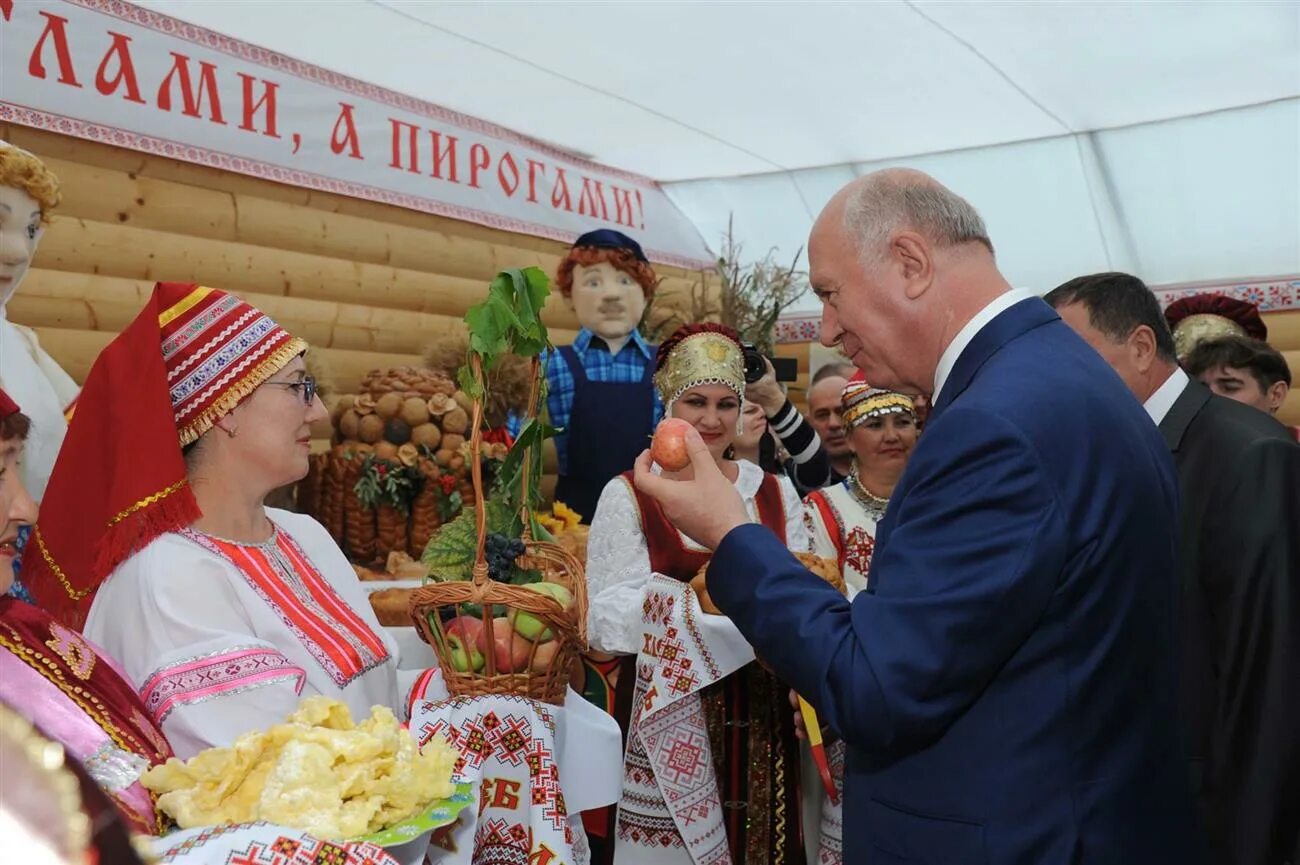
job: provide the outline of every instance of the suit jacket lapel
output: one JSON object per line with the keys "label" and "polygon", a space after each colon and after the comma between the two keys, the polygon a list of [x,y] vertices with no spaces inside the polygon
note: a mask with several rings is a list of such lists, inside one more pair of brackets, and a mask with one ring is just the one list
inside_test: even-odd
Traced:
{"label": "suit jacket lapel", "polygon": [[1054,310],[1040,298],[1028,298],[1013,305],[999,314],[976,334],[974,338],[961,352],[932,409],[932,418],[952,402],[966,389],[987,360],[1000,348],[1012,339],[1030,330],[1059,319]]}
{"label": "suit jacket lapel", "polygon": [[1160,430],[1171,452],[1177,453],[1185,433],[1192,420],[1212,397],[1210,391],[1198,381],[1191,380],[1184,389],[1159,425]]}

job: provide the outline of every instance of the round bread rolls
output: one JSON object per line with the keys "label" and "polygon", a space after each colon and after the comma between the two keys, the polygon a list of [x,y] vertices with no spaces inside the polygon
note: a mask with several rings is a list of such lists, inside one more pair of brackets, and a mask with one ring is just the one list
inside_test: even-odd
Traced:
{"label": "round bread rolls", "polygon": [[389,588],[370,593],[369,600],[380,624],[387,627],[400,627],[404,626],[415,627],[408,610],[409,597],[414,589]]}

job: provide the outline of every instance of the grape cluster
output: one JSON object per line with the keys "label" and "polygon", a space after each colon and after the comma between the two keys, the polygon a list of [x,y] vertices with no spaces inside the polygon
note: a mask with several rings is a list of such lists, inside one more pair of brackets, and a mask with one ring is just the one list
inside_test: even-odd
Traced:
{"label": "grape cluster", "polygon": [[493,579],[507,583],[514,570],[516,560],[525,553],[526,549],[524,542],[517,538],[511,538],[498,534],[489,534],[485,540],[485,555],[489,570],[489,574]]}

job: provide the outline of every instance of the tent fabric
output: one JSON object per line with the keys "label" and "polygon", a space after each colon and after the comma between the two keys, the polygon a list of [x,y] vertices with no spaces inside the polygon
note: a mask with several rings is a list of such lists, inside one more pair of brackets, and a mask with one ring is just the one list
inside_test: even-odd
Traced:
{"label": "tent fabric", "polygon": [[1300,4],[1292,2],[1095,3],[1091,2],[677,2],[594,4],[574,2],[430,2],[426,0],[332,0],[328,3],[274,3],[257,0],[152,0],[142,5],[226,34],[490,121],[588,158],[658,179],[714,249],[733,212],[737,238],[755,258],[774,246],[784,258],[804,243],[815,212],[840,184],[878,166],[904,164],[932,172],[983,211],[1007,273],[1017,285],[1045,289],[1076,273],[1110,267],[1134,270],[1154,284],[1300,272]]}

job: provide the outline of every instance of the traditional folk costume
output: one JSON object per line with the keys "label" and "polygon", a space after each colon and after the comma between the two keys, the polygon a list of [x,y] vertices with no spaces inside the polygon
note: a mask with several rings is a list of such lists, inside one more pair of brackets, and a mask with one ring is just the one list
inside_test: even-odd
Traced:
{"label": "traditional folk costume", "polygon": [[[154,796],[138,781],[144,772],[174,756],[170,743],[126,675],[108,654],[75,631],[56,622],[48,613],[10,596],[0,598],[0,704],[34,724],[35,730],[25,732],[8,721],[5,732],[55,743],[96,789],[83,789],[78,808],[92,819],[87,845],[98,849],[101,862],[132,861],[125,835],[157,836],[166,828],[166,818],[156,810]],[[330,847],[337,851],[339,865],[392,865],[392,859],[372,845],[328,844],[291,829],[251,823],[225,833],[225,840],[212,840],[201,853],[180,853],[167,861],[199,863],[251,850],[252,844],[268,851],[287,842],[302,850]],[[0,419],[19,410],[4,392],[0,391]],[[6,781],[12,780],[15,764],[5,763]],[[267,863],[299,860],[266,858]],[[126,831],[112,827],[121,820]],[[138,617],[121,620],[135,624]]]}
{"label": "traditional folk costume", "polygon": [[[805,517],[813,553],[838,561],[849,599],[866,588],[878,524],[883,517],[890,500],[873,494],[862,485],[855,465],[848,477],[832,486],[810,493],[805,500]],[[806,822],[819,826],[818,858],[820,865],[839,865],[843,860],[842,846],[843,828],[842,821],[844,742],[836,741],[826,745],[833,778],[839,792],[840,804],[831,804],[815,774],[805,765],[804,784],[807,795],[804,814]],[[847,384],[842,394],[843,421],[850,432],[871,418],[889,414],[915,413],[913,401],[906,395],[870,387],[859,374]]]}
{"label": "traditional folk costume", "polygon": [[[619,678],[621,721],[627,731],[623,794],[617,818],[616,863],[803,863],[805,859],[799,813],[799,749],[793,733],[787,688],[754,662],[736,664],[732,673],[710,682],[715,644],[699,634],[733,625],[721,616],[703,616],[687,583],[707,563],[710,554],[673,528],[657,503],[634,490],[629,473],[610,482],[602,494],[590,535],[587,572],[590,588],[589,638],[594,649],[626,656]],[[673,401],[691,387],[712,383],[726,384],[743,400],[744,383],[740,346],[731,333],[708,329],[665,344],[655,381],[669,413]],[[796,551],[808,548],[799,501],[792,484],[741,460],[736,486],[752,519],[766,525]],[[679,699],[650,720],[649,709],[657,704],[662,674],[676,662],[681,669],[675,684],[685,683]],[[662,647],[689,641],[688,647],[647,654],[650,643]],[[671,772],[661,760],[670,750],[675,756]],[[656,612],[676,606],[676,615],[666,613],[653,625]],[[736,631],[734,638],[752,660],[752,652]],[[694,673],[684,659],[693,651]]]}
{"label": "traditional folk costume", "polygon": [[349,564],[322,526],[307,517],[268,508],[274,536],[260,545],[232,542],[190,528],[201,514],[188,483],[182,450],[307,347],[262,313],[231,294],[195,285],[160,282],[142,314],[100,355],[87,380],[26,559],[24,574],[39,603],[69,628],[81,628],[116,658],[179,757],[186,758],[207,747],[229,745],[239,734],[281,721],[304,697],[320,694],[344,701],[358,718],[378,703],[403,715],[395,644],[379,624]]}
{"label": "traditional folk costume", "polygon": [[[855,465],[848,478],[832,486],[810,493],[805,500],[806,523],[811,539],[812,551],[823,557],[837,560],[847,586],[850,599],[865,588],[875,542],[876,526],[883,517],[889,500],[870,493],[862,484]],[[843,419],[850,432],[871,418],[889,414],[914,413],[913,401],[907,395],[873,388],[857,377],[845,387],[842,396]]]}

